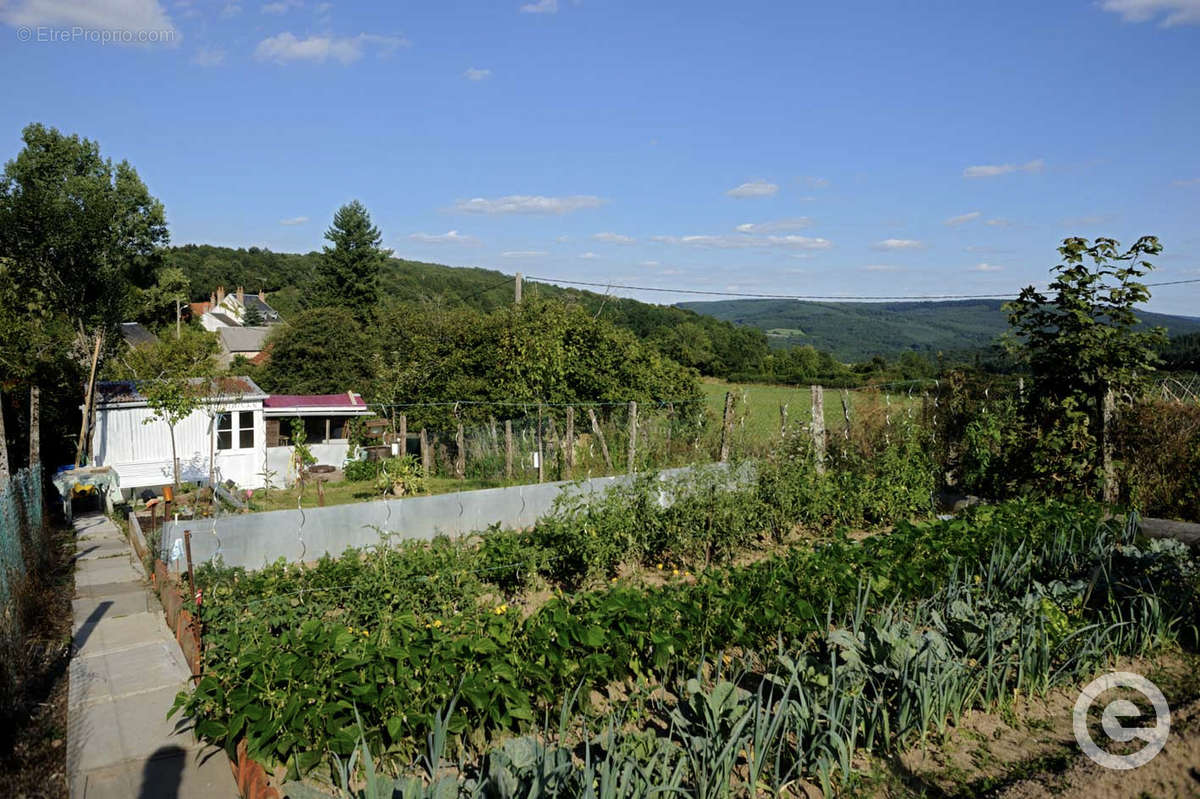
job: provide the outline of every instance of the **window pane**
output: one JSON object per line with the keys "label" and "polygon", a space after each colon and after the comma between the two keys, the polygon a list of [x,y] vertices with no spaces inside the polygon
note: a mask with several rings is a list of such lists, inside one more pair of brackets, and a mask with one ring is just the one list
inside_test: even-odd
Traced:
{"label": "window pane", "polygon": [[239,448],[253,448],[254,444],[254,433],[253,428],[241,430],[239,434]]}
{"label": "window pane", "polygon": [[251,411],[241,411],[239,414],[239,428],[243,430],[249,429],[252,430],[254,425],[254,413]]}
{"label": "window pane", "polygon": [[217,450],[227,450],[232,448],[232,433],[228,430],[219,430],[217,436]]}
{"label": "window pane", "polygon": [[232,419],[231,414],[226,413],[218,415],[217,428],[220,431],[227,431],[231,430],[232,424]]}

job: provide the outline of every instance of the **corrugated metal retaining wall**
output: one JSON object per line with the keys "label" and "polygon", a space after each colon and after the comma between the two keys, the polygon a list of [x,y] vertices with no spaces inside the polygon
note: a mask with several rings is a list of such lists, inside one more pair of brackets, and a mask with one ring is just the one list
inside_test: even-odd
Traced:
{"label": "corrugated metal retaining wall", "polygon": [[[481,531],[496,523],[505,528],[527,527],[549,512],[558,496],[565,491],[599,495],[615,484],[629,482],[629,476],[612,476],[573,482],[557,482],[348,504],[319,508],[275,511],[169,523],[163,526],[162,556],[167,562],[183,553],[183,531],[190,528],[193,563],[200,564],[218,557],[225,565],[256,569],[282,558],[290,562],[315,560],[326,554],[339,555],[349,547],[362,548],[379,544],[382,530],[401,539],[431,539],[439,534],[458,536]],[[686,475],[697,468],[724,468],[717,465],[666,470],[658,474],[663,481]],[[187,568],[181,561],[171,567]]]}

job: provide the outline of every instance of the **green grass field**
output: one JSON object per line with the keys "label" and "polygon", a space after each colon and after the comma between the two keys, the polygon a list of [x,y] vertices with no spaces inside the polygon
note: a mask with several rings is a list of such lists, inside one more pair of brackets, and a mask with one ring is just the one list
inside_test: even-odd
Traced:
{"label": "green grass field", "polygon": [[[734,395],[735,441],[752,448],[758,448],[778,440],[782,430],[781,406],[787,404],[787,425],[790,432],[806,432],[812,418],[812,394],[810,386],[796,387],[762,384],[731,383],[713,379],[704,379],[700,384],[709,408],[718,420],[722,417],[726,393],[732,391]],[[906,393],[887,394],[876,390],[855,389],[844,392],[837,389],[825,389],[824,394],[824,416],[826,429],[831,433],[843,431],[845,424],[842,397],[846,396],[852,421],[860,416],[884,414],[890,399],[890,413],[895,417],[910,412],[919,414],[921,399],[919,395],[910,396]]]}

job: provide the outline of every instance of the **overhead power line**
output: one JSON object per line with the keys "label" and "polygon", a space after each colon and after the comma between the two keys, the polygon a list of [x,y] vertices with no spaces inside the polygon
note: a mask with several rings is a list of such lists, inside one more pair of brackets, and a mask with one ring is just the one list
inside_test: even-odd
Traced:
{"label": "overhead power line", "polygon": [[[814,300],[936,300],[969,299],[1015,299],[1018,295],[1014,293],[920,295],[813,295],[750,293],[744,292],[637,286],[613,283],[595,282],[562,279],[558,278],[527,276],[526,280],[601,288],[679,294],[759,299]],[[1200,278],[1193,279],[1143,284],[1149,286],[1177,285],[1191,283],[1200,283]]]}

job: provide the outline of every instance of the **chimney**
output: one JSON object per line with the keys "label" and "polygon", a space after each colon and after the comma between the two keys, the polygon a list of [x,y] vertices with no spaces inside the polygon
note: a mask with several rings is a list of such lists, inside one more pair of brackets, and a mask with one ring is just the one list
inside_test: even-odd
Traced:
{"label": "chimney", "polygon": [[238,303],[244,307],[244,293],[243,289],[240,285],[237,290],[237,295]]}
{"label": "chimney", "polygon": [[258,297],[261,302],[265,303],[266,299],[266,294],[264,289],[260,288],[260,290],[258,293]]}
{"label": "chimney", "polygon": [[218,305],[222,304],[225,298],[225,290],[223,285],[219,285],[216,289],[216,304]]}
{"label": "chimney", "polygon": [[212,309],[216,304],[216,297],[215,292],[210,292],[209,308]]}

